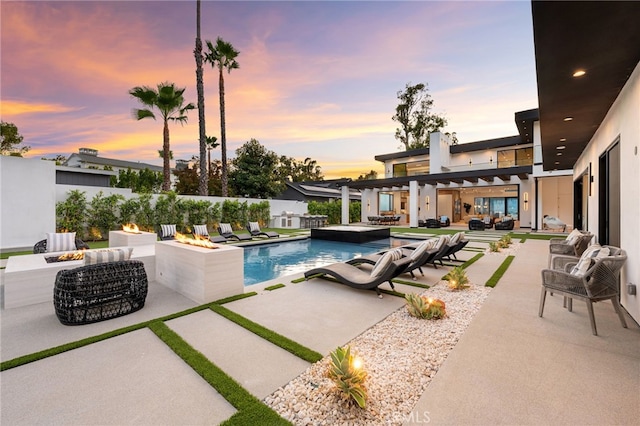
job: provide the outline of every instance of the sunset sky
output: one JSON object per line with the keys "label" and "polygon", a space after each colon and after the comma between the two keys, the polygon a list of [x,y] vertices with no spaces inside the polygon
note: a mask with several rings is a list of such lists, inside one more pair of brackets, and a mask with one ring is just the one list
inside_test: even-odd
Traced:
{"label": "sunset sky", "polygon": [[[445,131],[456,132],[461,143],[517,134],[513,113],[537,107],[537,99],[530,1],[491,2],[425,1],[400,2],[202,1],[202,40],[214,40],[219,36],[239,50],[239,68],[225,75],[228,157],[235,158],[235,150],[252,137],[279,155],[316,160],[327,178],[355,177],[372,169],[382,173],[381,165],[373,156],[398,151],[401,145],[394,137],[396,123],[391,118],[398,103],[397,94],[408,83],[427,83],[434,102],[433,112],[445,115],[449,122]],[[132,87],[169,81],[186,88],[185,99],[197,104],[194,57],[196,1],[1,1],[1,118],[17,125],[31,151],[25,156],[39,158],[73,154],[81,147],[99,149],[100,156],[162,165],[157,153],[162,147],[162,121],[132,119],[131,110],[139,105],[127,93]],[[198,153],[198,111],[191,111],[187,125],[170,124],[171,146],[176,159],[189,159]],[[205,104],[207,135],[220,135],[217,72],[205,63]],[[218,148],[211,157],[221,158]]]}

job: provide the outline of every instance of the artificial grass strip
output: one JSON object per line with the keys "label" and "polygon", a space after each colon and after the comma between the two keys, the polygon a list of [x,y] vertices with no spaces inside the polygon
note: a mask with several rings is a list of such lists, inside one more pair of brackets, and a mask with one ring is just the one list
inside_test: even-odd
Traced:
{"label": "artificial grass strip", "polygon": [[249,419],[259,419],[262,424],[286,425],[291,423],[280,417],[277,413],[261,402],[222,370],[210,361],[201,353],[193,348],[176,333],[160,321],[154,321],[148,326],[152,331],[210,385],[224,398],[239,411],[224,423],[232,425],[252,424],[245,422]]}
{"label": "artificial grass strip", "polygon": [[485,284],[485,286],[494,288],[502,277],[513,261],[515,257],[511,255],[506,258],[494,273]]}
{"label": "artificial grass strip", "polygon": [[511,237],[515,239],[517,238],[524,239],[545,240],[549,240],[553,238],[563,237],[564,235],[563,234],[555,235],[542,234],[522,233],[510,233]]}
{"label": "artificial grass strip", "polygon": [[405,285],[417,287],[427,289],[431,286],[424,284],[413,281],[410,281],[393,278],[391,281],[396,284],[400,284]]}
{"label": "artificial grass strip", "polygon": [[393,290],[379,289],[381,293],[382,293],[398,297],[405,298],[405,293],[400,292]]}
{"label": "artificial grass strip", "polygon": [[217,304],[220,305],[228,303],[257,295],[257,292],[250,292],[248,293],[244,293],[233,296],[232,296],[214,301],[213,304]]}
{"label": "artificial grass strip", "polygon": [[30,354],[22,356],[0,363],[0,371],[4,371],[13,368],[66,352],[75,349],[79,348],[111,338],[147,327],[149,322],[145,322],[115,330],[99,335],[72,342]]}
{"label": "artificial grass strip", "polygon": [[[291,280],[291,284],[292,283],[296,284],[304,281],[307,279],[304,277],[300,277],[302,278],[296,278],[298,279]],[[314,278],[319,276],[322,274],[318,274],[310,277],[308,278]]]}
{"label": "artificial grass strip", "polygon": [[268,291],[272,291],[277,289],[285,287],[285,285],[281,283],[270,286],[263,288]]}
{"label": "artificial grass strip", "polygon": [[264,327],[220,305],[212,304],[210,309],[229,320],[252,332],[262,338],[276,345],[298,357],[310,363],[314,363],[324,358],[321,354],[303,346],[296,342],[290,339]]}
{"label": "artificial grass strip", "polygon": [[464,269],[465,269],[477,261],[482,257],[484,256],[484,253],[479,253],[470,259],[466,261],[461,265],[459,266]]}

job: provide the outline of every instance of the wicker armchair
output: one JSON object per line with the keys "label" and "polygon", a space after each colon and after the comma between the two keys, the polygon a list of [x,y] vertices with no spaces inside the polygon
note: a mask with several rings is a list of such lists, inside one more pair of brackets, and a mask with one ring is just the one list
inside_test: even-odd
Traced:
{"label": "wicker armchair", "polygon": [[[38,242],[34,245],[33,252],[35,254],[42,253],[46,253],[47,251],[47,240],[45,239]],[[77,237],[75,240],[76,250],[86,250],[90,248],[87,244]]]}
{"label": "wicker armchair", "polygon": [[588,247],[594,235],[589,232],[581,232],[581,236],[574,242],[570,243],[564,238],[551,238],[549,245],[548,268],[552,269],[552,265],[553,259],[556,255],[560,255],[580,257],[587,247]]}
{"label": "wicker armchair", "polygon": [[121,261],[102,263],[84,266],[73,269],[59,271],[56,277],[54,289],[54,306],[56,315],[62,324],[69,325],[77,325],[93,323],[125,315],[143,309],[148,290],[148,282],[143,262],[136,260]]}
{"label": "wicker armchair", "polygon": [[597,331],[592,303],[610,299],[623,327],[627,328],[623,313],[618,300],[619,296],[619,285],[618,281],[619,273],[627,259],[626,252],[620,248],[610,247],[610,255],[597,260],[592,264],[583,276],[572,275],[569,271],[576,265],[577,259],[564,256],[559,256],[554,259],[554,265],[559,269],[548,269],[542,270],[542,286],[539,310],[539,316],[542,318],[547,291],[561,294],[568,299],[568,310],[572,312],[572,299],[584,300],[587,304],[593,334],[597,336]]}

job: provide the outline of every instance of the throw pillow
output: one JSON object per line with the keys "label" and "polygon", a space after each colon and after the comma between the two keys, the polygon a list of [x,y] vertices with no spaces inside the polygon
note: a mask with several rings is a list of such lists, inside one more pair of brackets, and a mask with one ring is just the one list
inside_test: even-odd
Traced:
{"label": "throw pillow", "polygon": [[129,260],[133,249],[132,247],[128,247],[123,249],[109,249],[97,250],[85,251],[84,256],[84,264],[89,265],[110,262]]}
{"label": "throw pillow", "polygon": [[398,260],[402,257],[402,253],[400,249],[393,249],[385,253],[376,263],[371,271],[371,277],[374,278],[379,276],[383,274],[387,269],[393,261]]}
{"label": "throw pillow", "polygon": [[160,224],[161,228],[162,236],[164,237],[168,237],[175,236],[176,232],[176,225],[174,224]]}
{"label": "throw pillow", "polygon": [[219,225],[220,229],[220,233],[223,234],[229,234],[233,233],[233,231],[231,225],[228,223],[222,223]]}
{"label": "throw pillow", "polygon": [[582,234],[578,229],[573,229],[570,234],[567,235],[566,242],[568,244],[575,244],[575,243]]}
{"label": "throw pillow", "polygon": [[208,232],[207,225],[193,225],[193,233],[197,235],[203,236],[207,236],[209,235]]}
{"label": "throw pillow", "polygon": [[610,251],[608,247],[602,247],[598,244],[593,244],[586,249],[583,253],[578,263],[574,266],[570,272],[570,274],[577,276],[583,276],[589,268],[594,260],[600,259],[609,255]]}
{"label": "throw pillow", "polygon": [[443,246],[444,245],[448,244],[450,238],[449,235],[441,235],[438,239],[434,247],[436,249],[440,250]]}
{"label": "throw pillow", "polygon": [[413,250],[409,257],[413,261],[420,258],[429,248],[432,243],[430,243],[430,239],[419,244],[417,248]]}
{"label": "throw pillow", "polygon": [[75,240],[76,232],[69,232],[67,233],[47,233],[47,252],[71,251],[76,250]]}
{"label": "throw pillow", "polygon": [[256,222],[249,222],[250,233],[251,232],[260,232],[260,227],[258,223]]}

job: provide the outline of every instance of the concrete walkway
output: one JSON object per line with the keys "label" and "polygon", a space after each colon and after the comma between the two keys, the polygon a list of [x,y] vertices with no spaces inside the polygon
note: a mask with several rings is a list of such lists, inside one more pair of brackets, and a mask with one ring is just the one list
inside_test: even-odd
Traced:
{"label": "concrete walkway", "polygon": [[[491,294],[410,415],[406,416],[406,424],[527,424],[636,424],[640,414],[640,328],[628,318],[629,329],[622,329],[610,303],[596,304],[597,337],[592,336],[585,306],[575,302],[573,314],[562,308],[562,297],[548,297],[544,318],[537,318],[541,270],[546,264],[547,242],[530,240],[520,246],[512,266]],[[236,410],[191,369],[147,328],[1,372],[1,424],[216,424],[231,416]],[[378,300],[374,292],[366,292],[318,279],[293,285],[289,280],[296,276],[246,288],[259,294],[224,305],[229,309],[324,355],[347,342],[404,305],[404,300],[390,295]],[[209,310],[205,310],[165,322],[169,327],[258,398],[264,398],[304,371],[310,365]],[[2,361],[193,307],[194,303],[158,284],[152,283],[145,308],[129,316],[75,328],[60,325],[49,303],[2,311]],[[501,255],[486,255],[467,270],[472,282],[485,282],[505,258]],[[448,268],[427,268],[420,282],[436,283]],[[267,292],[263,287],[281,281],[287,287]],[[398,291],[420,291],[413,287],[397,285]],[[471,258],[476,252],[463,252],[462,259]]]}

